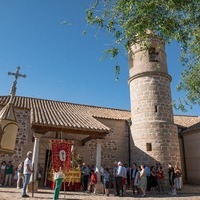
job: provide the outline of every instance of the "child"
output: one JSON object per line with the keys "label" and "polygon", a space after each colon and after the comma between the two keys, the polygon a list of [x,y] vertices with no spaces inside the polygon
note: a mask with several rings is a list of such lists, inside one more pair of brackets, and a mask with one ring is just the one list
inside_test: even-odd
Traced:
{"label": "child", "polygon": [[106,196],[109,196],[109,181],[110,175],[107,167],[104,171],[103,178],[104,188]]}
{"label": "child", "polygon": [[92,192],[94,189],[94,187],[97,182],[97,177],[95,173],[94,174],[94,170],[91,170],[90,180],[88,188],[88,192]]}

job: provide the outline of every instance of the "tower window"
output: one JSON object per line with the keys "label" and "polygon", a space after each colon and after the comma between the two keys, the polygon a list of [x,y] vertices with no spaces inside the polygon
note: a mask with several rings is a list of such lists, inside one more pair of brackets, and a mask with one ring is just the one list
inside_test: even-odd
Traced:
{"label": "tower window", "polygon": [[156,49],[152,47],[149,49],[149,61],[152,62],[158,62],[157,56],[158,58],[158,52],[156,52]]}
{"label": "tower window", "polygon": [[155,111],[157,114],[158,110],[157,106],[155,106],[155,107]]}
{"label": "tower window", "polygon": [[146,150],[148,151],[152,151],[152,144],[150,143],[146,143]]}

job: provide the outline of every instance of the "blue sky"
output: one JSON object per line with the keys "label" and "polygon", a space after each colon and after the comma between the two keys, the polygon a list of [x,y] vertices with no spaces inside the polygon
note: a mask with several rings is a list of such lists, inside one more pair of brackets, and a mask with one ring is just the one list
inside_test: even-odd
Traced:
{"label": "blue sky", "polygon": [[[113,41],[106,33],[88,25],[85,20],[86,14],[86,10],[92,1],[90,0],[30,0],[0,0],[0,79],[0,95],[8,95],[10,91],[13,81],[13,77],[7,75],[8,71],[15,72],[18,65],[21,67],[21,73],[27,75],[26,79],[22,78],[18,79],[17,92],[17,96],[24,96],[47,99],[107,107],[123,109],[130,109],[130,101],[128,81],[128,65],[126,52],[122,52],[120,56],[115,60],[107,59],[101,62],[101,58],[105,49],[109,48]],[[173,79],[171,86],[173,100],[185,94],[176,91],[176,86],[180,80],[181,66],[178,61],[179,57],[179,48],[176,42],[166,48],[168,62],[169,72]],[[180,111],[174,111],[175,114],[199,115],[199,108],[195,107],[194,109],[184,113]],[[114,68],[116,61],[121,67],[120,75],[118,81],[115,80],[115,72]],[[81,34],[86,29],[87,35]]]}

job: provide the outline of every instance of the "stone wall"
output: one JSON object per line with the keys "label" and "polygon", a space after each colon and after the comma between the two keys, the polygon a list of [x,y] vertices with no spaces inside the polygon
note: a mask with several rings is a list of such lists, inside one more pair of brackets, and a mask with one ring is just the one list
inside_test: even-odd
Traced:
{"label": "stone wall", "polygon": [[178,136],[177,127],[174,123],[173,118],[171,92],[170,87],[171,77],[168,73],[164,43],[157,37],[152,37],[150,41],[151,48],[147,50],[138,44],[132,46],[130,54],[129,71],[130,76],[129,80],[131,104],[131,116],[132,124],[131,128],[132,142],[131,148],[134,153],[132,160],[140,164],[147,164],[154,165],[158,162],[165,166],[169,163],[175,164],[180,166],[180,154]]}
{"label": "stone wall", "polygon": [[181,137],[179,137],[179,142],[180,150],[181,164],[179,167],[181,168],[182,172],[182,180],[184,184],[186,181],[186,175],[187,171],[186,173],[185,162],[184,147],[183,141]]}
{"label": "stone wall", "polygon": [[[123,163],[127,163],[128,161],[128,129],[127,129],[125,121],[120,120],[102,119],[98,119],[99,121],[111,129],[111,133],[110,133],[106,136],[105,140],[101,140],[102,148],[102,153],[101,157],[102,157],[101,163],[102,161],[102,166],[111,168],[112,166],[113,168],[113,162],[116,161],[122,161]],[[95,165],[96,163],[96,140],[92,140],[88,142],[83,146],[80,146],[76,147],[77,153],[81,155],[83,157],[84,161],[90,165]]]}
{"label": "stone wall", "polygon": [[200,153],[199,155],[200,149],[200,130],[192,130],[191,132],[185,133],[183,134],[185,151],[186,168],[187,172],[187,183],[192,184],[199,184],[200,182],[200,167],[199,169],[200,163]]}
{"label": "stone wall", "polygon": [[[105,140],[100,140],[100,141],[102,145],[101,160],[103,168],[104,167],[112,168],[113,166],[113,162],[116,161],[121,161],[125,163],[128,163],[128,131],[125,121],[121,120],[102,119],[98,119],[102,123],[109,127],[113,131],[106,136]],[[86,142],[84,146],[82,145],[81,141],[75,140],[74,141],[74,151],[76,156],[79,155],[82,159],[82,161],[87,163],[87,164],[91,166],[96,164],[96,146],[97,140],[93,140]],[[49,133],[40,139],[39,152],[39,156],[38,161],[40,166],[42,170],[42,178],[39,182],[39,186],[45,185],[45,176],[47,176],[47,172],[48,168],[46,168],[45,164],[48,158],[48,162],[52,159],[51,154],[47,155],[47,150],[51,149],[50,143],[50,139],[54,138],[56,136],[52,133]]]}
{"label": "stone wall", "polygon": [[[177,126],[173,122],[173,117],[171,101],[170,82],[169,78],[167,76],[155,75],[144,74],[144,77],[140,77],[132,80],[130,83],[131,97],[132,95],[131,102],[132,106],[131,110],[132,122],[131,130],[132,134],[132,149],[135,153],[135,155],[132,159],[138,163],[147,163],[152,165],[159,162],[166,165],[170,162],[174,165],[176,164],[180,166],[180,154],[178,138]],[[147,148],[148,144],[150,146],[149,151]]]}

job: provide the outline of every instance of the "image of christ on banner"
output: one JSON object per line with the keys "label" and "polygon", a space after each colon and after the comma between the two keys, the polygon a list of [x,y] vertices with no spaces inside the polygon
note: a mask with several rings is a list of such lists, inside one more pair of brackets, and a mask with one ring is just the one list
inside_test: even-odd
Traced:
{"label": "image of christ on banner", "polygon": [[51,141],[52,145],[52,167],[54,171],[58,171],[60,168],[60,166],[63,170],[64,171],[68,171],[71,167],[71,148],[72,144],[68,141],[54,140]]}

